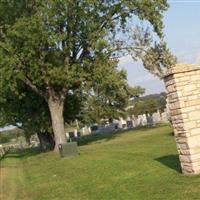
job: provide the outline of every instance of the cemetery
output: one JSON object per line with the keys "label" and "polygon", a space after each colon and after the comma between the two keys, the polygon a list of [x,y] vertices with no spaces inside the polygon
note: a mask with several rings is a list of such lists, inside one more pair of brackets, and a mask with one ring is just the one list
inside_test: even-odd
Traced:
{"label": "cemetery", "polygon": [[200,30],[198,26],[200,17],[200,1],[162,0],[157,1],[151,0],[132,1],[128,0],[41,0],[28,1],[24,0],[1,0],[0,5],[0,199],[5,200],[127,200],[193,200],[200,199],[200,39]]}
{"label": "cemetery", "polygon": [[13,199],[14,197],[21,200],[32,199],[114,199],[149,199],[164,199],[167,197],[170,199],[198,199],[200,192],[197,184],[200,180],[200,176],[186,176],[181,174],[181,169],[172,130],[168,125],[160,125],[155,128],[140,128],[115,134],[103,134],[95,136],[95,140],[87,138],[79,144],[79,151],[80,155],[74,157],[62,159],[54,152],[44,153],[40,153],[36,150],[26,150],[23,154],[12,153],[6,157],[1,162],[1,169],[3,173],[1,179],[4,183],[1,187],[4,192],[0,199]]}

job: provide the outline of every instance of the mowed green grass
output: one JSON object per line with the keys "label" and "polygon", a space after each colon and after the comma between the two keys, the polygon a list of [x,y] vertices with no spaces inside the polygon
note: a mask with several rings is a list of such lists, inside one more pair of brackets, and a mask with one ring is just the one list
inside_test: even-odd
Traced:
{"label": "mowed green grass", "polygon": [[34,150],[21,153],[11,153],[1,161],[1,194],[0,199],[35,200],[50,200],[54,199],[63,200],[133,200],[159,199],[170,200],[181,200],[200,199],[200,176],[186,176],[181,173],[174,139],[171,128],[167,125],[162,125],[158,127],[150,129],[146,128],[118,133],[85,138],[80,141],[79,151],[81,155],[74,157],[62,159],[54,152],[44,153],[40,153]]}

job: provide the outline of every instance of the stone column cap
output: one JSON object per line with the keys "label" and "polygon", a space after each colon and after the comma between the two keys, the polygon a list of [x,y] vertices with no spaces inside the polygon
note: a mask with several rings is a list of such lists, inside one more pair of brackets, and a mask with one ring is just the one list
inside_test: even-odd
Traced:
{"label": "stone column cap", "polygon": [[176,64],[177,65],[171,67],[167,70],[166,71],[163,77],[163,78],[167,78],[165,77],[175,74],[187,72],[193,71],[200,70],[200,65],[192,64],[183,63],[180,63]]}

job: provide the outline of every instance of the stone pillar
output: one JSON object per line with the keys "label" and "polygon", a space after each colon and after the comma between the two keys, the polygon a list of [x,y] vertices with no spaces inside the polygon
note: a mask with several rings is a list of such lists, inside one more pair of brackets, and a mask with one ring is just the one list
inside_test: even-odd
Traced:
{"label": "stone pillar", "polygon": [[172,122],[174,128],[174,132],[176,140],[179,157],[181,164],[183,174],[200,174],[200,66],[191,65],[183,64],[177,64],[176,66],[168,70],[164,78],[169,106]]}

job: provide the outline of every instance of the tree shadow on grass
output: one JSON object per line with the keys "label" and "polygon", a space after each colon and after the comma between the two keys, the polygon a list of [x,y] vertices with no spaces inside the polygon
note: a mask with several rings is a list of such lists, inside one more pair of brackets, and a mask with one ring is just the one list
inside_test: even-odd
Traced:
{"label": "tree shadow on grass", "polygon": [[30,147],[32,148],[20,149],[12,149],[5,155],[4,159],[9,158],[25,158],[37,155],[41,153],[40,148],[36,147]]}
{"label": "tree shadow on grass", "polygon": [[181,173],[181,168],[179,159],[178,155],[169,155],[161,157],[154,159],[157,161],[170,168],[180,173]]}
{"label": "tree shadow on grass", "polygon": [[174,138],[174,132],[172,130],[169,134],[169,136],[173,136]]}
{"label": "tree shadow on grass", "polygon": [[101,143],[102,140],[107,141],[111,140],[119,136],[119,133],[115,132],[113,133],[101,133],[89,135],[81,136],[81,137],[76,139],[76,140],[78,144],[78,146],[88,145],[89,144],[93,142],[97,143]]}

